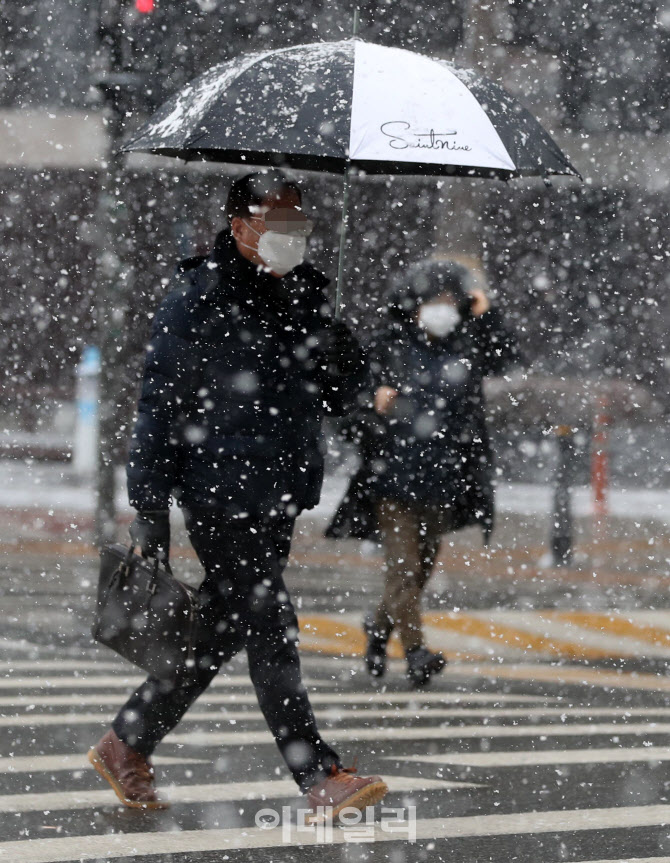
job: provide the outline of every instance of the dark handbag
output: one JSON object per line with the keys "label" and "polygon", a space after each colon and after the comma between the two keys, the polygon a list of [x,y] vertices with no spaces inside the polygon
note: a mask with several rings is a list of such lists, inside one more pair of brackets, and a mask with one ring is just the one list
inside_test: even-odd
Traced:
{"label": "dark handbag", "polygon": [[197,591],[173,577],[169,564],[162,565],[156,560],[150,561],[134,553],[134,548],[116,544],[101,547],[96,620],[92,629],[93,638],[116,652],[148,673],[152,677],[180,684],[192,677],[195,670],[194,644],[198,617]]}
{"label": "dark handbag", "polygon": [[324,533],[325,538],[337,539],[344,538],[367,539],[375,537],[378,527],[375,503],[372,493],[372,483],[375,476],[367,467],[363,465],[351,479],[345,495],[340,503],[336,512]]}

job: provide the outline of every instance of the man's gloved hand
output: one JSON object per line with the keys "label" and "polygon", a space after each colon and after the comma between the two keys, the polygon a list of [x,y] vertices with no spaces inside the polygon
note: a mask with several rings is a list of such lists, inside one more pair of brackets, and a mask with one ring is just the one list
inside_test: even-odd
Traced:
{"label": "man's gloved hand", "polygon": [[129,529],[131,540],[134,544],[139,546],[144,557],[155,557],[160,560],[167,561],[169,557],[170,537],[170,531],[169,510],[156,510],[150,511],[146,510],[138,512]]}
{"label": "man's gloved hand", "polygon": [[361,360],[361,350],[358,341],[343,321],[336,320],[330,327],[324,352],[328,366],[334,368],[337,373],[344,375],[351,374],[357,370]]}

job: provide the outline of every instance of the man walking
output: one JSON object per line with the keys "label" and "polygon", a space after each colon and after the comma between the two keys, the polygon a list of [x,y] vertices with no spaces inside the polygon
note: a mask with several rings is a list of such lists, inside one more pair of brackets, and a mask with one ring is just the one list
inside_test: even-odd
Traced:
{"label": "man walking", "polygon": [[296,515],[319,501],[323,470],[321,422],[325,413],[345,413],[363,382],[366,370],[361,349],[345,325],[332,321],[323,290],[328,280],[303,259],[311,224],[301,208],[301,190],[278,170],[247,175],[232,184],[226,207],[229,227],[217,236],[212,254],[184,262],[180,268],[182,286],[167,297],[155,316],[128,468],[129,496],[137,512],[130,535],[146,556],[167,558],[170,544],[169,507],[171,495],[183,506],[189,538],[206,572],[200,590],[201,620],[196,649],[196,673],[193,682],[176,688],[151,677],[132,694],[106,734],[89,753],[89,759],[128,808],[165,808],[155,789],[150,754],[233,655],[245,648],[259,704],[280,751],[310,807],[332,807],[333,816],[344,807],[364,808],[380,801],[388,789],[380,777],[355,777],[353,768],[343,768],[336,752],[321,739],[302,679],[297,647],[298,623],[282,574],[288,557]]}

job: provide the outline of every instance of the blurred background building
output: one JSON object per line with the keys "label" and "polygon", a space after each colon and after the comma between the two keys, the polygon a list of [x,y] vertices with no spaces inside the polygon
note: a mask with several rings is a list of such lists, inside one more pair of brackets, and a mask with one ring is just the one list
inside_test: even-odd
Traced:
{"label": "blurred background building", "polygon": [[[594,406],[592,395],[613,381],[608,410],[618,417],[613,434],[614,471],[625,484],[670,484],[667,424],[670,411],[669,290],[670,90],[670,6],[666,0],[488,0],[443,0],[439,3],[397,0],[361,3],[362,38],[436,54],[478,67],[501,81],[539,116],[584,175],[584,184],[558,181],[548,189],[540,181],[503,183],[407,178],[363,180],[355,185],[346,313],[364,331],[374,318],[389,275],[425,255],[457,254],[484,268],[488,284],[512,318],[533,369],[532,382],[501,388],[493,401],[502,421],[495,426],[504,470],[516,479],[541,479],[547,476],[541,445],[548,427],[561,421],[582,428],[587,442]],[[96,298],[103,259],[97,222],[100,173],[108,145],[99,81],[109,65],[109,28],[122,27],[121,65],[141,76],[129,101],[129,131],[149,109],[206,67],[245,51],[350,36],[353,7],[345,2],[222,2],[218,0],[97,0],[6,0],[0,7],[0,254],[2,269],[0,313],[0,417],[7,436],[3,452],[17,455],[16,441],[39,435],[71,440],[76,368],[85,346],[96,343]],[[125,164],[117,250],[123,269],[118,301],[121,426],[130,420],[137,394],[137,375],[153,309],[167,290],[176,259],[207,249],[220,226],[230,172],[223,166],[188,166],[135,156]],[[303,178],[319,226],[311,252],[317,264],[334,273],[341,179],[312,174]]]}

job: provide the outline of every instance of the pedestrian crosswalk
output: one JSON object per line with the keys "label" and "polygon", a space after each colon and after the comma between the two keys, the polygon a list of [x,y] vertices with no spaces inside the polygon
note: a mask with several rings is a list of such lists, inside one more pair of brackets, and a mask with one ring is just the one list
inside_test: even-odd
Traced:
{"label": "pedestrian crosswalk", "polygon": [[600,747],[596,749],[562,749],[501,752],[470,753],[454,752],[430,755],[406,756],[404,760],[424,763],[486,768],[516,767],[525,766],[583,764],[605,764],[647,762],[658,763],[670,761],[670,746],[646,746],[629,747]]}
{"label": "pedestrian crosswalk", "polygon": [[[59,754],[21,756],[13,754],[5,757],[0,757],[0,774],[20,774],[49,773],[61,771],[75,771],[88,770],[89,765],[84,753],[66,753]],[[206,763],[202,759],[162,756],[158,756],[155,760],[157,766],[183,764]],[[28,717],[21,726],[25,728],[33,728]],[[68,722],[67,717],[61,717],[61,727],[67,727]]]}
{"label": "pedestrian crosswalk", "polygon": [[[618,674],[619,687],[610,686],[611,671],[531,664],[452,664],[429,691],[410,691],[394,667],[384,684],[373,687],[353,661],[335,657],[307,658],[308,685],[323,737],[336,743],[346,763],[358,755],[362,771],[383,773],[391,789],[383,805],[413,813],[415,838],[377,818],[364,842],[382,843],[387,850],[379,859],[422,860],[430,847],[431,859],[504,860],[483,851],[485,841],[513,836],[517,849],[538,836],[554,837],[551,852],[535,860],[625,860],[623,856],[602,855],[610,833],[624,829],[640,831],[653,844],[670,820],[663,766],[670,761],[670,708],[663,676],[652,689],[652,675]],[[173,804],[169,811],[128,815],[85,760],[86,749],[105,731],[115,708],[140,677],[121,661],[88,659],[79,664],[5,659],[0,666],[0,863],[46,863],[106,860],[196,863],[289,846],[292,860],[300,862],[302,850],[324,842],[324,835],[288,832],[284,824],[264,826],[256,819],[260,810],[295,813],[300,804],[295,785],[287,777],[241,664],[222,674],[160,748],[156,761],[160,785]],[[631,791],[641,767],[653,778],[637,799]],[[568,838],[584,849],[579,857],[561,856],[560,847]],[[337,826],[326,841],[341,845],[353,841]],[[453,842],[458,842],[461,858],[452,857]]]}
{"label": "pedestrian crosswalk", "polygon": [[[449,612],[430,611],[423,616],[427,641],[433,649],[441,650],[449,659],[460,661],[498,658],[514,661],[533,657],[538,659],[601,660],[612,658],[649,658],[666,660],[670,658],[670,612],[663,610],[639,610],[602,613],[531,609],[519,611],[489,609],[481,611]],[[303,649],[330,655],[362,655],[365,643],[360,614],[351,612],[340,614],[312,614],[301,616],[301,641]],[[400,645],[392,638],[390,645],[390,655],[397,658],[402,656]]]}
{"label": "pedestrian crosswalk", "polygon": [[[288,798],[295,796],[296,790],[292,780],[262,780],[262,781],[197,784],[164,786],[160,791],[170,801],[180,804],[265,800],[269,797]],[[0,812],[18,812],[99,809],[110,805],[109,790],[88,790],[73,792],[63,791],[29,794],[0,795]],[[392,793],[409,793],[418,791],[481,787],[478,783],[394,776],[389,778],[388,785]]]}
{"label": "pedestrian crosswalk", "polygon": [[[177,859],[174,855],[213,851],[224,852],[281,847],[285,830],[255,827],[242,830],[238,828],[191,830],[158,834],[154,831],[121,833],[91,836],[33,840],[30,844],[20,841],[0,844],[0,858],[25,863],[71,863],[75,860],[84,861],[129,858],[140,861],[143,856],[165,855]],[[423,819],[416,824],[416,840],[427,843],[435,851],[436,840],[547,834],[652,827],[670,822],[670,806],[656,805],[582,810],[562,810],[501,815],[489,815]],[[397,842],[400,831],[375,828],[371,836],[373,842]],[[303,847],[321,844],[319,834],[299,835],[299,845]],[[330,839],[334,845],[351,841],[345,831],[334,831]],[[665,858],[645,858],[658,863]],[[626,863],[620,857],[615,863]]]}

